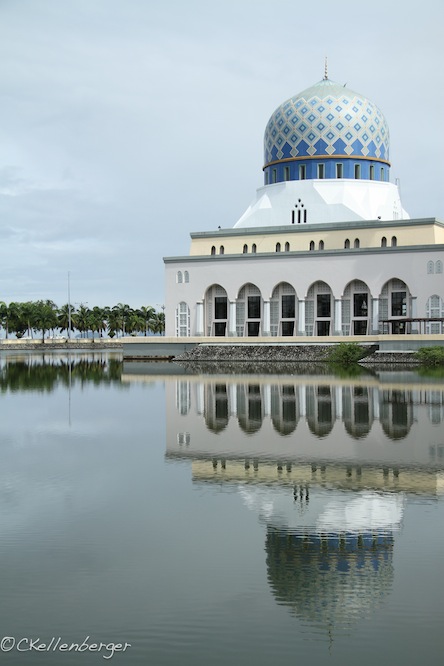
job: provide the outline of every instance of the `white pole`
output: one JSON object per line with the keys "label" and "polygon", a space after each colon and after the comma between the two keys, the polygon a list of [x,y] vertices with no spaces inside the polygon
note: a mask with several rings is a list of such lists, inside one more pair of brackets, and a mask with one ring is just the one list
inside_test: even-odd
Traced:
{"label": "white pole", "polygon": [[70,341],[71,337],[71,313],[70,292],[70,273],[68,270],[68,338]]}

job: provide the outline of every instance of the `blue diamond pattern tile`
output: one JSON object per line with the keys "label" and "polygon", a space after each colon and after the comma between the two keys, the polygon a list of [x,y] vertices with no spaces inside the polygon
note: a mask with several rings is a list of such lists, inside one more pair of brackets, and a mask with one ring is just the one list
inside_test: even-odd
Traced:
{"label": "blue diamond pattern tile", "polygon": [[315,157],[331,158],[340,153],[359,158],[371,158],[389,159],[389,130],[381,111],[368,99],[327,79],[320,82],[288,100],[274,111],[266,128],[264,140],[265,164],[278,159],[309,155]]}

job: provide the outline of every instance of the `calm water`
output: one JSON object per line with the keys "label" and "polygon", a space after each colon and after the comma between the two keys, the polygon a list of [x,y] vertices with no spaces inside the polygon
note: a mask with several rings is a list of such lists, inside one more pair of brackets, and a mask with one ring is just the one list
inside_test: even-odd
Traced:
{"label": "calm water", "polygon": [[[396,663],[415,666],[439,663],[444,647],[444,379],[411,373],[365,374],[351,380],[330,375],[216,374],[197,375],[173,365],[121,364],[117,356],[99,354],[70,356],[0,356],[0,516],[1,664],[100,664],[111,655],[111,644],[132,644],[108,660],[112,663],[161,666],[268,665],[272,663],[359,664]],[[62,643],[83,645],[81,652],[61,649]]]}

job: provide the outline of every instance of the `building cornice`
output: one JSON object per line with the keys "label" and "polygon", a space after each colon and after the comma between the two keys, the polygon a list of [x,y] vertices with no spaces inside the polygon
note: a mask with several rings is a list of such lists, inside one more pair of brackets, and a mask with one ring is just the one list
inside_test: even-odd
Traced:
{"label": "building cornice", "polygon": [[253,236],[260,236],[273,234],[318,233],[328,233],[334,231],[351,231],[355,229],[374,229],[382,230],[388,228],[393,228],[437,225],[444,228],[444,223],[434,218],[420,218],[416,219],[383,221],[381,220],[368,220],[339,223],[299,224],[292,225],[292,224],[277,226],[228,228],[214,231],[192,232],[190,234],[191,239],[209,239],[214,238],[219,240],[224,237]]}
{"label": "building cornice", "polygon": [[356,257],[364,255],[380,255],[414,253],[422,252],[427,253],[439,251],[444,253],[444,244],[430,244],[426,245],[419,245],[388,247],[384,248],[378,247],[341,249],[331,250],[311,250],[280,252],[271,252],[238,254],[208,255],[190,255],[170,257],[163,257],[164,264],[185,263],[190,263],[236,261],[274,260],[283,261],[290,258],[299,258],[324,259],[328,257],[352,256]]}

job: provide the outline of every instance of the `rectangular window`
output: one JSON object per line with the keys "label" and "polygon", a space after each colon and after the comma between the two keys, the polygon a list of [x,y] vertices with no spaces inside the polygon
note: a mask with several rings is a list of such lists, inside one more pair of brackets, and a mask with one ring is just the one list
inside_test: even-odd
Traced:
{"label": "rectangular window", "polygon": [[385,180],[384,169],[385,168],[381,167],[380,172],[380,179],[383,183]]}
{"label": "rectangular window", "polygon": [[353,297],[354,304],[353,307],[354,317],[367,317],[368,313],[368,306],[367,297],[368,297],[367,293],[355,293]]}
{"label": "rectangular window", "polygon": [[392,299],[391,315],[396,317],[397,316],[406,316],[407,312],[407,305],[406,292],[405,291],[401,292],[392,292]]}
{"label": "rectangular window", "polygon": [[325,165],[323,164],[318,164],[317,168],[318,172],[318,179],[324,179],[325,177]]}
{"label": "rectangular window", "polygon": [[374,165],[370,165],[370,180],[374,180],[375,173],[374,172]]}
{"label": "rectangular window", "polygon": [[282,322],[282,336],[293,336],[294,332],[294,322],[290,321],[292,322]]}
{"label": "rectangular window", "polygon": [[289,181],[290,179],[290,168],[288,167],[284,167],[284,179],[285,181]]}
{"label": "rectangular window", "polygon": [[301,180],[305,180],[306,178],[306,166],[305,164],[301,164],[300,166],[299,164],[299,179]]}
{"label": "rectangular window", "polygon": [[224,337],[226,333],[226,322],[216,322],[214,325],[214,335]]}
{"label": "rectangular window", "polygon": [[247,319],[259,319],[261,316],[261,296],[248,296],[248,302]]}
{"label": "rectangular window", "polygon": [[223,320],[227,319],[227,297],[215,297],[214,302],[214,311],[215,309],[214,319],[219,320]]}
{"label": "rectangular window", "polygon": [[331,316],[331,298],[330,294],[317,294],[317,317],[327,318]]}
{"label": "rectangular window", "polygon": [[359,164],[355,164],[354,167],[354,178],[356,179],[360,179],[361,177],[361,165]]}
{"label": "rectangular window", "polygon": [[247,332],[248,336],[259,336],[259,322],[248,322],[247,328]]}
{"label": "rectangular window", "polygon": [[275,169],[273,169],[272,174],[272,183],[276,183],[277,181],[277,170]]}
{"label": "rectangular window", "polygon": [[282,319],[295,319],[295,295],[282,295]]}
{"label": "rectangular window", "polygon": [[337,163],[336,166],[336,178],[343,178],[343,164],[341,163]]}
{"label": "rectangular window", "polygon": [[269,173],[267,172],[265,172],[265,185],[268,185],[269,183]]}

